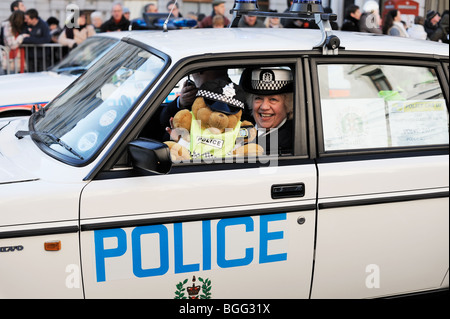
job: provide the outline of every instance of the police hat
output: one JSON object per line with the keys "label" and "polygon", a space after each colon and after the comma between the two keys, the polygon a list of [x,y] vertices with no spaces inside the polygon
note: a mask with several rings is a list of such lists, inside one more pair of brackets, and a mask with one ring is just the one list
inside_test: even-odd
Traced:
{"label": "police hat", "polygon": [[241,110],[244,110],[245,102],[245,93],[242,88],[238,85],[234,83],[219,79],[220,80],[209,81],[203,84],[198,91],[196,96],[203,97],[205,102],[212,110],[220,112],[231,115],[237,113]]}
{"label": "police hat", "polygon": [[246,69],[242,75],[240,83],[246,92],[259,95],[273,95],[285,93],[293,93],[293,78],[290,70],[278,68],[259,68],[257,69]]}

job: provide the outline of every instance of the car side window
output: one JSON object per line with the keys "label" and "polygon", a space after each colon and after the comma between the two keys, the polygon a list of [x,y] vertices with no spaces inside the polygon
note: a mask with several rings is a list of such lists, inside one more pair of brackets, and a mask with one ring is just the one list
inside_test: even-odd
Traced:
{"label": "car side window", "polygon": [[318,73],[324,146],[323,151],[337,151],[367,149],[441,145],[449,144],[449,118],[445,100],[435,69],[426,67],[372,64],[320,64],[318,68]]}
{"label": "car side window", "polygon": [[[293,153],[293,123],[294,67],[281,65],[264,67],[254,66],[225,67],[196,70],[183,74],[139,136],[161,141],[169,146],[173,163],[178,164],[194,162],[220,162],[225,159],[224,163],[233,162],[233,158],[257,158],[267,156],[280,155],[285,156]],[[217,129],[221,124],[219,117],[214,118],[216,112],[222,113],[229,124],[223,128]],[[269,122],[276,129],[260,127],[262,122]],[[207,108],[209,112],[200,112],[199,108]],[[259,107],[264,98],[267,106]],[[278,110],[273,104],[281,104]],[[210,114],[207,119],[203,114]],[[265,85],[269,90],[264,91]],[[187,82],[191,82],[188,89]],[[256,91],[252,85],[258,88]]]}

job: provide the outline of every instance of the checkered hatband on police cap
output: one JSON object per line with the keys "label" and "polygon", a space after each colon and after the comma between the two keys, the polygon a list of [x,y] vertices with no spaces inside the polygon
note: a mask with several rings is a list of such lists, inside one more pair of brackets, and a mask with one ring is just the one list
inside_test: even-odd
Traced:
{"label": "checkered hatband on police cap", "polygon": [[240,80],[242,84],[247,92],[255,94],[269,95],[293,92],[293,83],[292,74],[290,70],[279,68],[257,68],[259,69],[254,69],[249,72],[245,72],[244,78]]}

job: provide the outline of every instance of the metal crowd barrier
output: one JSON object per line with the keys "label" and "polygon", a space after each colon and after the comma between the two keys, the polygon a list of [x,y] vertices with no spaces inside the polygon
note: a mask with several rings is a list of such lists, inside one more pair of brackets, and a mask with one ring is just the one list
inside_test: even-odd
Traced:
{"label": "metal crowd barrier", "polygon": [[[56,43],[49,43],[47,44],[22,44],[21,47],[24,48],[25,54],[25,72],[33,72],[46,71],[50,67],[54,65],[64,57],[63,48],[66,48],[60,44]],[[7,69],[3,70],[4,74],[18,73],[20,69],[20,65],[16,60],[12,60],[5,64]],[[9,61],[9,48],[1,46],[2,59],[5,58]]]}

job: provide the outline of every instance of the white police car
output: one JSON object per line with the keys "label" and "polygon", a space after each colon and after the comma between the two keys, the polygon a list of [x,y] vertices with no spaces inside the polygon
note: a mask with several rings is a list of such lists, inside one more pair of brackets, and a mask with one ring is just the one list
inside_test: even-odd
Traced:
{"label": "white police car", "polygon": [[42,72],[6,75],[0,76],[0,117],[4,117],[24,115],[30,115],[33,106],[43,107],[54,98],[88,68],[96,62],[99,58],[120,41],[121,37],[125,35],[124,33],[114,32],[116,33],[106,33],[88,38],[80,46],[73,50],[62,60],[48,71]]}
{"label": "white police car", "polygon": [[[266,29],[205,29],[131,33],[50,103],[29,118],[13,118],[0,120],[0,297],[101,298],[372,298],[449,289],[449,188],[448,45],[384,36],[336,32],[339,41],[329,36],[325,22],[323,39],[320,30]],[[263,67],[292,71],[293,91],[292,147],[279,153],[243,158],[204,159],[172,163],[167,147],[160,138],[160,113],[164,100],[179,80],[209,69],[224,69],[235,74]]]}

